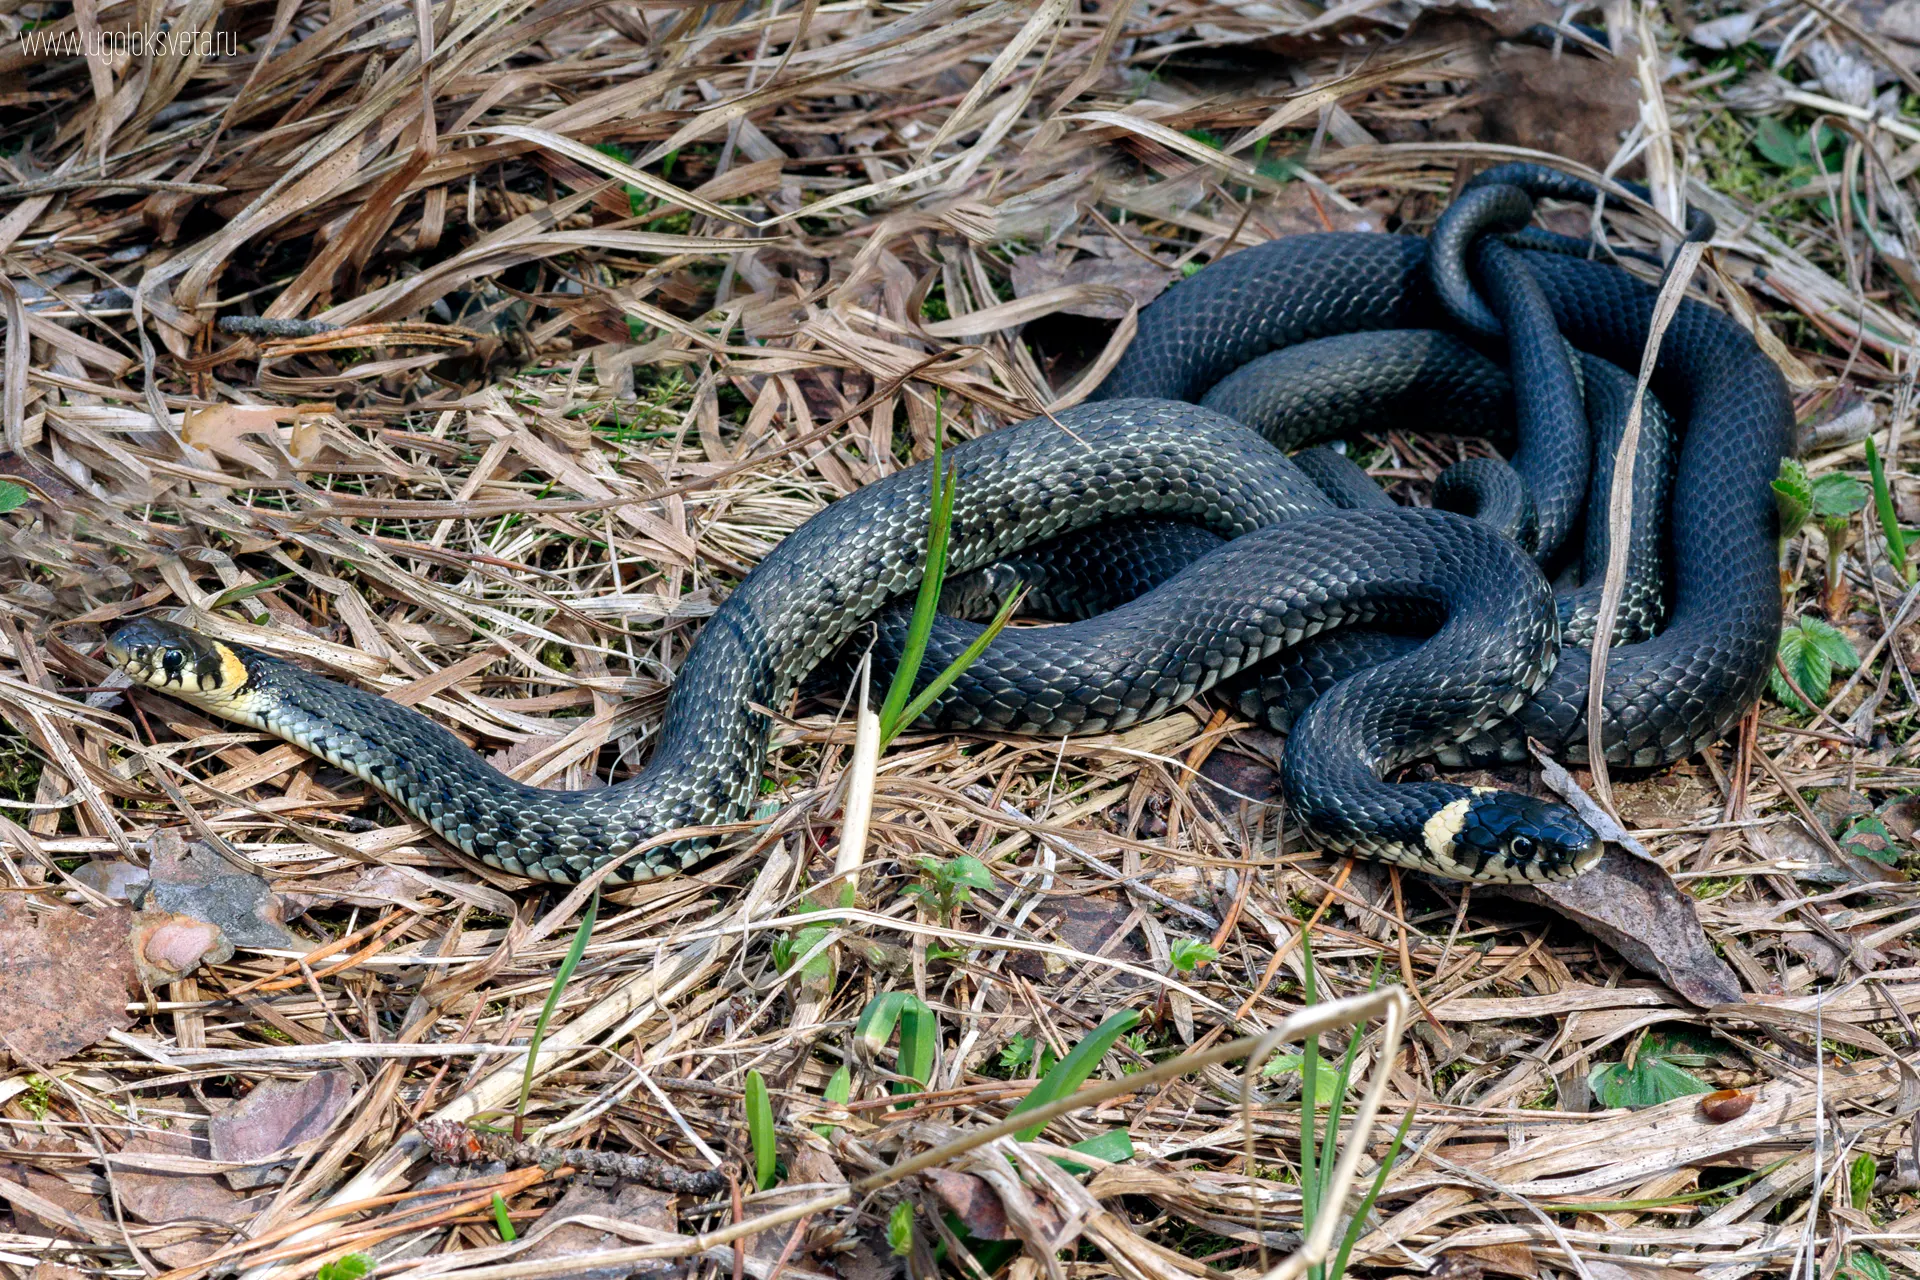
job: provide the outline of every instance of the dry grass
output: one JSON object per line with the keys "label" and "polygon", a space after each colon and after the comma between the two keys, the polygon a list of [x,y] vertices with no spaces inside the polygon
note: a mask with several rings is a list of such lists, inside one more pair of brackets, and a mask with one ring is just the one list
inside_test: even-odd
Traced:
{"label": "dry grass", "polygon": [[[163,828],[257,870],[300,915],[291,948],[248,947],[129,1006],[132,1026],[87,1051],[5,1076],[0,1269],[307,1277],[327,1258],[370,1249],[386,1274],[524,1277],[580,1268],[500,1244],[493,1198],[524,1228],[560,1195],[540,1168],[486,1171],[429,1201],[405,1200],[414,1119],[512,1108],[526,1042],[585,903],[466,861],[303,752],[145,696],[123,698],[90,653],[113,619],[161,607],[419,706],[527,781],[581,787],[645,757],[671,674],[728,586],[811,512],[925,452],[937,410],[971,433],[1072,400],[1123,346],[1140,290],[1251,242],[1322,227],[1420,228],[1491,149],[1470,138],[1488,100],[1471,31],[1404,35],[1394,5],[860,3],[163,6],[0,4],[0,311],[6,330],[2,469],[28,500],[1,519],[0,678],[6,883],[47,909],[83,863],[147,861]],[[1655,777],[1614,779],[1620,813],[1688,895],[1747,1002],[1699,1010],[1538,907],[1328,863],[1280,828],[1245,728],[1202,707],[1108,740],[905,739],[881,763],[857,909],[833,916],[831,981],[773,961],[833,857],[852,728],[806,704],[781,729],[765,807],[729,857],[692,878],[612,892],[553,1017],[526,1120],[539,1141],[743,1168],[742,1085],[749,1068],[771,1081],[790,1185],[870,1178],[877,1191],[734,1248],[712,1232],[807,1192],[620,1208],[570,1201],[576,1252],[642,1243],[704,1275],[885,1275],[884,1221],[902,1195],[920,1208],[914,1271],[959,1264],[932,1185],[884,1175],[930,1145],[986,1129],[1027,1089],[1001,1055],[1026,1040],[1064,1051],[1115,1007],[1163,1010],[1102,1075],[1272,1027],[1301,1005],[1305,930],[1332,995],[1401,974],[1427,1010],[1398,1055],[1359,1060],[1414,1131],[1356,1261],[1383,1269],[1603,1276],[1919,1266],[1912,1055],[1920,992],[1912,892],[1833,840],[1856,813],[1917,791],[1913,603],[1857,517],[1836,621],[1871,662],[1813,719],[1767,702],[1738,741]],[[1847,29],[1791,4],[1762,14],[1794,85],[1769,80],[1761,53],[1711,54],[1659,26],[1661,51],[1694,59],[1642,100],[1635,143],[1656,186],[1686,185],[1722,223],[1704,289],[1760,322],[1817,427],[1813,470],[1861,470],[1860,428],[1909,463],[1916,314],[1913,117],[1867,124],[1840,71],[1806,88],[1815,46],[1858,51]],[[1138,1156],[1080,1180],[974,1160],[1030,1242],[1008,1275],[1256,1276],[1299,1227],[1297,1077],[1275,1079],[1243,1113],[1234,1068],[1219,1065],[1055,1123],[1061,1143],[1125,1124]],[[343,1071],[351,1095],[267,1198],[237,1206],[203,1147],[158,1147],[262,1084]],[[1755,1094],[1744,1118],[1711,1126],[1684,1099],[1654,1111],[1597,1111],[1589,1069],[1652,1050],[1648,1028],[1712,1036],[1703,1078]],[[890,1057],[856,1053],[851,1022],[882,991],[914,990],[937,1011],[942,1036],[931,1090],[886,1110]],[[153,22],[238,41],[209,58],[53,59],[26,41]],[[1802,135],[1820,110],[1853,128],[1806,187],[1751,145],[1762,118]],[[992,866],[994,884],[949,915],[920,895],[921,860],[965,854]],[[1462,446],[1394,434],[1375,440],[1375,471],[1412,493]],[[1788,550],[1800,611],[1818,608],[1826,543],[1810,534]],[[1061,248],[1096,266],[1027,281],[1012,265]],[[1168,956],[1182,937],[1212,938],[1219,962],[1181,975]],[[821,1093],[841,1060],[856,1067],[852,1104],[834,1112]],[[160,1169],[201,1199],[157,1200],[135,1169]],[[1893,808],[1894,851],[1912,867],[1910,810]],[[1651,245],[1656,226],[1619,213],[1611,234]],[[1865,1155],[1880,1182],[1857,1201],[1848,1178]],[[233,331],[230,316],[321,322]],[[1911,519],[1920,481],[1895,483]]]}

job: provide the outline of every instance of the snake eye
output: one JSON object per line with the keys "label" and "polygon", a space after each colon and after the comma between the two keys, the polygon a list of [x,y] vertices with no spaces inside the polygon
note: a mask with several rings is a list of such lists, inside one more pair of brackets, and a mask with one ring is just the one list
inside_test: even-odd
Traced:
{"label": "snake eye", "polygon": [[1539,851],[1537,842],[1533,838],[1523,835],[1514,837],[1509,843],[1508,848],[1509,855],[1518,862],[1530,862],[1535,859]]}
{"label": "snake eye", "polygon": [[184,665],[186,655],[181,649],[169,647],[165,652],[161,664],[168,678],[177,681],[180,677],[181,671]]}

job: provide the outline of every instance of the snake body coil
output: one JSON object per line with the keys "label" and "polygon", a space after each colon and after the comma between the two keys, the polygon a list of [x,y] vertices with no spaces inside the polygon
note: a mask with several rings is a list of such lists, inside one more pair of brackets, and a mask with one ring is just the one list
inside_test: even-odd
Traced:
{"label": "snake body coil", "polygon": [[[1180,284],[1142,313],[1138,338],[1091,404],[996,431],[950,451],[959,475],[948,566],[959,575],[1114,519],[1183,521],[1231,541],[1092,625],[1109,665],[1099,668],[1046,646],[1072,643],[1071,627],[1027,632],[1040,655],[1013,683],[1023,706],[1077,707],[1071,728],[1118,724],[1157,712],[1314,633],[1376,622],[1433,638],[1379,649],[1306,713],[1289,744],[1283,777],[1296,813],[1331,845],[1466,879],[1545,879],[1575,874],[1597,857],[1597,840],[1568,811],[1508,794],[1436,783],[1385,785],[1383,771],[1424,751],[1448,759],[1516,758],[1528,735],[1582,758],[1588,662],[1578,650],[1559,662],[1554,601],[1531,558],[1478,522],[1445,513],[1364,509],[1331,514],[1323,491],[1259,434],[1194,402],[1238,368],[1278,348],[1342,334],[1448,326],[1423,241],[1405,236],[1329,235],[1290,238],[1237,253]],[[932,473],[921,463],[831,505],[776,546],[710,620],[679,674],[652,762],[638,775],[597,791],[553,791],[508,780],[425,716],[256,652],[148,618],[110,636],[108,656],[136,680],[292,741],[365,779],[470,855],[533,878],[571,882],[620,858],[616,881],[672,873],[709,852],[709,827],[739,819],[755,797],[770,726],[753,705],[780,705],[812,667],[921,579]],[[1737,325],[1703,305],[1685,302],[1668,332],[1653,383],[1681,433],[1669,546],[1675,589],[1665,631],[1613,650],[1602,735],[1610,761],[1651,765],[1689,754],[1724,731],[1759,693],[1780,625],[1770,483],[1791,422],[1782,379]],[[1653,292],[1614,267],[1543,253],[1495,249],[1477,260],[1525,277],[1518,286],[1576,347],[1625,368],[1637,367],[1652,310]],[[1566,399],[1560,338],[1535,342],[1521,312],[1493,308],[1511,354],[1530,349],[1518,398]],[[1541,458],[1528,479],[1540,504],[1543,543],[1572,528],[1557,458]]]}

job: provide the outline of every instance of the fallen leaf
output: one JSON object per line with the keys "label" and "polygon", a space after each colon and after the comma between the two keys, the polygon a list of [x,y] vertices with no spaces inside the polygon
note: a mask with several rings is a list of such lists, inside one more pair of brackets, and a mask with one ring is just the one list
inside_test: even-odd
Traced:
{"label": "fallen leaf", "polygon": [[131,1025],[126,1003],[137,991],[135,964],[127,939],[132,913],[118,908],[91,915],[73,909],[33,910],[19,894],[0,895],[0,1007],[7,1011],[0,1023],[0,1046],[12,1060],[28,1065],[50,1065],[98,1042],[109,1033]]}
{"label": "fallen leaf", "polygon": [[1530,1280],[1539,1273],[1530,1248],[1523,1244],[1512,1243],[1480,1246],[1450,1251],[1444,1257],[1450,1264],[1457,1259],[1468,1262],[1481,1274],[1491,1274],[1520,1277]]}
{"label": "fallen leaf", "polygon": [[173,913],[216,925],[234,947],[295,949],[298,941],[283,926],[280,904],[264,877],[236,869],[225,857],[201,842],[186,843],[173,828],[161,828],[150,840],[150,886],[139,904],[143,909]]}
{"label": "fallen leaf", "polygon": [[1736,1002],[1742,999],[1742,988],[1732,968],[1716,954],[1700,925],[1694,902],[1658,865],[1609,845],[1597,866],[1571,881],[1524,885],[1487,885],[1484,889],[1555,910],[1610,946],[1631,964],[1661,980],[1689,1002],[1704,1007]]}
{"label": "fallen leaf", "polygon": [[[323,1135],[352,1098],[352,1079],[346,1071],[324,1071],[302,1080],[269,1079],[210,1118],[208,1141],[214,1159],[229,1162],[259,1162]],[[242,1190],[278,1181],[283,1165],[230,1171],[224,1176],[231,1187]]]}
{"label": "fallen leaf", "polygon": [[976,1175],[935,1168],[922,1174],[941,1202],[961,1223],[968,1235],[980,1240],[1009,1240],[1014,1238],[1001,1203],[986,1180]]}
{"label": "fallen leaf", "polygon": [[142,890],[149,880],[148,870],[135,864],[117,859],[94,859],[75,869],[71,874],[74,879],[110,899],[121,902],[129,902],[133,894]]}
{"label": "fallen leaf", "polygon": [[[1049,941],[1088,954],[1105,954],[1135,963],[1145,963],[1151,956],[1137,930],[1107,949],[1110,936],[1131,917],[1132,908],[1125,898],[1114,892],[1097,892],[1051,900],[1037,911],[1030,925],[1042,931]],[[1023,951],[1008,959],[1008,969],[1035,982],[1045,980],[1049,964],[1060,965],[1058,957]],[[1111,988],[1117,992],[1139,985],[1141,980],[1117,974]]]}
{"label": "fallen leaf", "polygon": [[[1026,297],[1066,285],[1093,284],[1119,288],[1142,307],[1163,292],[1174,279],[1174,272],[1127,250],[1125,257],[1088,257],[1062,264],[1050,253],[1025,254],[1012,259],[1010,276],[1016,297]],[[1092,300],[1060,308],[1066,314],[1113,320],[1123,319],[1128,309],[1118,301]]]}
{"label": "fallen leaf", "polygon": [[217,964],[231,958],[234,950],[217,925],[188,916],[165,912],[143,911],[134,917],[130,934],[137,974],[144,989],[152,991],[182,978],[204,964]]}
{"label": "fallen leaf", "polygon": [[[280,469],[274,462],[241,441],[248,436],[275,439],[297,463],[311,462],[322,444],[317,418],[335,411],[330,403],[292,406],[219,405],[187,409],[181,433],[183,443],[219,454],[274,476]],[[280,424],[291,423],[283,436]]]}
{"label": "fallen leaf", "polygon": [[[190,1266],[215,1252],[233,1238],[234,1232],[223,1230],[217,1223],[237,1227],[266,1204],[266,1198],[245,1199],[213,1175],[187,1172],[163,1172],[117,1166],[113,1168],[114,1185],[124,1210],[149,1224],[173,1224],[201,1228],[205,1237],[152,1248],[153,1256],[169,1266]],[[136,1134],[123,1149],[123,1154],[179,1156],[210,1159],[208,1141],[195,1135],[162,1131]]]}

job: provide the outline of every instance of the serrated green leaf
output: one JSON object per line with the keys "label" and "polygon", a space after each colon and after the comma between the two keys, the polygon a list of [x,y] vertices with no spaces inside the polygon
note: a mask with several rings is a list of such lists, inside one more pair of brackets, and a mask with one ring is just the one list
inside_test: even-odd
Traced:
{"label": "serrated green leaf", "polygon": [[363,1280],[374,1272],[375,1264],[371,1256],[364,1253],[351,1253],[320,1266],[316,1273],[316,1280]]}
{"label": "serrated green leaf", "polygon": [[[1781,665],[1805,694],[1816,701],[1824,701],[1829,691],[1835,670],[1850,671],[1859,665],[1859,656],[1845,635],[1822,620],[1808,616],[1782,630],[1778,651]],[[1790,709],[1809,715],[1814,709],[1805,704],[1776,668],[1769,672],[1770,687],[1776,700]]]}
{"label": "serrated green leaf", "polygon": [[763,1077],[757,1070],[750,1069],[747,1073],[744,1089],[745,1116],[755,1165],[756,1190],[766,1190],[773,1184],[776,1170],[777,1149],[775,1124],[768,1090]]}
{"label": "serrated green leaf", "polygon": [[7,481],[0,481],[0,513],[10,512],[22,506],[28,501],[30,494],[23,486]]}
{"label": "serrated green leaf", "polygon": [[913,1209],[910,1201],[902,1200],[890,1211],[886,1231],[887,1243],[892,1254],[897,1257],[905,1257],[912,1253],[914,1235],[913,1220]]}
{"label": "serrated green leaf", "polygon": [[1777,479],[1772,482],[1780,528],[1780,537],[1783,542],[1791,538],[1803,528],[1811,514],[1811,494],[1805,490],[1794,488],[1783,480]]}
{"label": "serrated green leaf", "polygon": [[1711,1091],[1711,1086],[1677,1064],[1681,1061],[1701,1063],[1705,1055],[1686,1052],[1684,1047],[1650,1036],[1643,1042],[1632,1066],[1622,1062],[1597,1066],[1589,1075],[1589,1086],[1604,1107],[1638,1109],[1653,1106],[1677,1098]]}
{"label": "serrated green leaf", "polygon": [[1823,620],[1812,617],[1802,618],[1800,625],[1837,671],[1852,671],[1859,666],[1860,658],[1851,641],[1845,634]]}
{"label": "serrated green leaf", "polygon": [[[1079,1088],[1119,1039],[1139,1021],[1141,1015],[1135,1010],[1124,1010],[1110,1016],[1085,1037],[1043,1077],[1040,1082],[1008,1115],[1015,1115],[1042,1107],[1067,1096]],[[1020,1141],[1030,1141],[1046,1127],[1042,1122],[1017,1131],[1016,1136]]]}
{"label": "serrated green leaf", "polygon": [[1830,472],[1813,479],[1810,491],[1813,514],[1823,520],[1846,518],[1863,509],[1868,499],[1867,487],[1852,476],[1841,472]]}
{"label": "serrated green leaf", "polygon": [[[1314,1095],[1322,1100],[1332,1098],[1338,1086],[1338,1070],[1334,1065],[1315,1054],[1316,1075]],[[1299,1053],[1272,1056],[1262,1068],[1262,1077],[1271,1079],[1286,1074],[1301,1074],[1305,1061],[1304,1055]]]}

